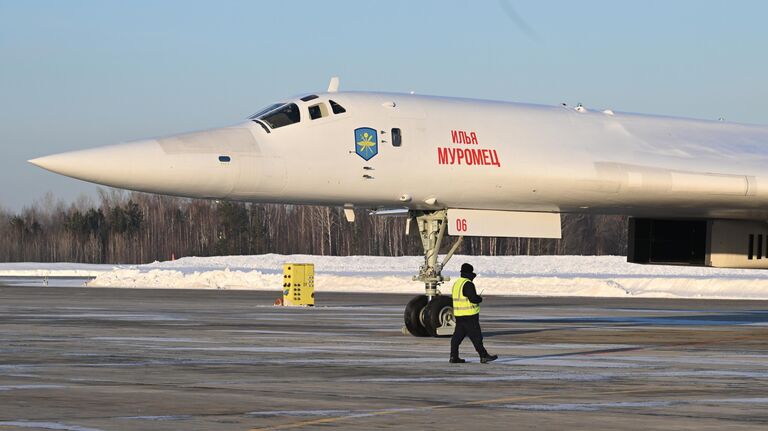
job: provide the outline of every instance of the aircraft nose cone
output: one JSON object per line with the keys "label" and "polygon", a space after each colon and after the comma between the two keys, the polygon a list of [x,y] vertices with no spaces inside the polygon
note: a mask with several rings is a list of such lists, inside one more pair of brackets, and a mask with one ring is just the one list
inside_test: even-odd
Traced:
{"label": "aircraft nose cone", "polygon": [[[28,163],[58,174],[69,176],[74,178],[83,179],[88,176],[87,167],[93,163],[93,150],[82,150],[50,155],[28,160]],[[87,155],[87,159],[82,158]]]}
{"label": "aircraft nose cone", "polygon": [[108,185],[121,186],[135,182],[134,175],[139,173],[136,169],[163,154],[156,140],[147,140],[69,152],[40,157],[27,161],[32,164],[55,173],[83,180]]}
{"label": "aircraft nose cone", "polygon": [[28,162],[34,165],[50,171],[59,173],[57,168],[67,164],[64,162],[62,163],[63,156],[67,154],[65,152],[64,154],[60,154],[40,157],[33,159],[28,160]]}
{"label": "aircraft nose cone", "polygon": [[181,196],[209,198],[224,198],[231,193],[242,171],[253,172],[255,165],[253,159],[258,150],[258,145],[249,129],[244,127],[232,127],[132,142],[58,154],[32,159],[29,163],[59,174],[108,186],[140,191]]}

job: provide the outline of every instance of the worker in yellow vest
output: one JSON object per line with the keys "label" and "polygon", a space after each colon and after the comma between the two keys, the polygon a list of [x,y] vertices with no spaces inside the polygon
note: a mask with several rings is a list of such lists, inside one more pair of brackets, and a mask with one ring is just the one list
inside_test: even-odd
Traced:
{"label": "worker in yellow vest", "polygon": [[476,277],[473,266],[467,262],[461,265],[461,277],[454,283],[452,291],[453,309],[456,322],[455,330],[451,342],[450,363],[463,363],[467,362],[459,357],[459,346],[465,337],[469,337],[480,357],[481,364],[496,360],[498,356],[489,354],[483,345],[483,339],[479,319],[480,304],[483,300],[477,293],[473,281]]}

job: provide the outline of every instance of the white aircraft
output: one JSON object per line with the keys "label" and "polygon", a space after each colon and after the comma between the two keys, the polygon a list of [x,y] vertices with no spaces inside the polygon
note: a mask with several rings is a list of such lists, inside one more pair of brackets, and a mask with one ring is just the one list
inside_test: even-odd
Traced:
{"label": "white aircraft", "polygon": [[[451,297],[440,295],[438,287],[449,279],[440,273],[465,236],[561,237],[560,213],[572,212],[630,215],[629,262],[698,265],[744,268],[768,268],[768,127],[593,110],[583,107],[547,106],[415,95],[366,92],[338,92],[338,78],[333,78],[327,92],[307,95],[275,103],[235,126],[41,157],[29,162],[48,170],[98,184],[146,192],[198,198],[260,202],[343,206],[349,222],[354,222],[353,208],[366,208],[388,214],[398,211],[416,222],[423,244],[425,260],[414,280],[425,284],[425,295],[416,296],[405,309],[405,325],[412,334],[433,336],[453,333]],[[442,263],[437,258],[446,234],[458,237]]]}

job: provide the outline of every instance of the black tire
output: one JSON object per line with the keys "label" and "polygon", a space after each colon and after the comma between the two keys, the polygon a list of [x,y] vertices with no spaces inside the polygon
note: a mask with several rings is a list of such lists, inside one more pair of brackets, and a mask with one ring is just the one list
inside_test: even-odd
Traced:
{"label": "black tire", "polygon": [[442,326],[441,316],[448,317],[445,313],[450,313],[451,318],[453,315],[453,305],[451,297],[439,295],[433,298],[429,303],[425,311],[424,317],[426,329],[430,336],[435,337],[445,337],[451,335],[437,335],[437,329]]}
{"label": "black tire", "polygon": [[428,302],[426,295],[420,295],[413,298],[406,306],[404,314],[404,320],[407,330],[414,336],[425,337],[430,335],[424,326],[421,321],[421,315]]}

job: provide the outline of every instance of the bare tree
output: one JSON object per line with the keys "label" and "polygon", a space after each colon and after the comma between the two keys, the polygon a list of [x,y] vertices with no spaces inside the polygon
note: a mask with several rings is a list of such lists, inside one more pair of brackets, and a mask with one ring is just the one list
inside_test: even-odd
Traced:
{"label": "bare tree", "polygon": [[[406,218],[370,216],[365,210],[355,210],[356,223],[348,223],[341,208],[271,204],[256,204],[188,199],[104,189],[99,192],[98,203],[85,195],[69,205],[49,195],[16,213],[0,208],[0,261],[61,261],[107,263],[139,263],[192,255],[202,256],[226,254],[299,253],[326,255],[420,255],[422,250],[418,233],[413,225],[406,236]],[[459,252],[467,254],[507,255],[512,254],[622,254],[626,252],[627,217],[564,214],[562,218],[563,240],[516,238],[467,238]],[[451,245],[446,240],[444,252]]]}

